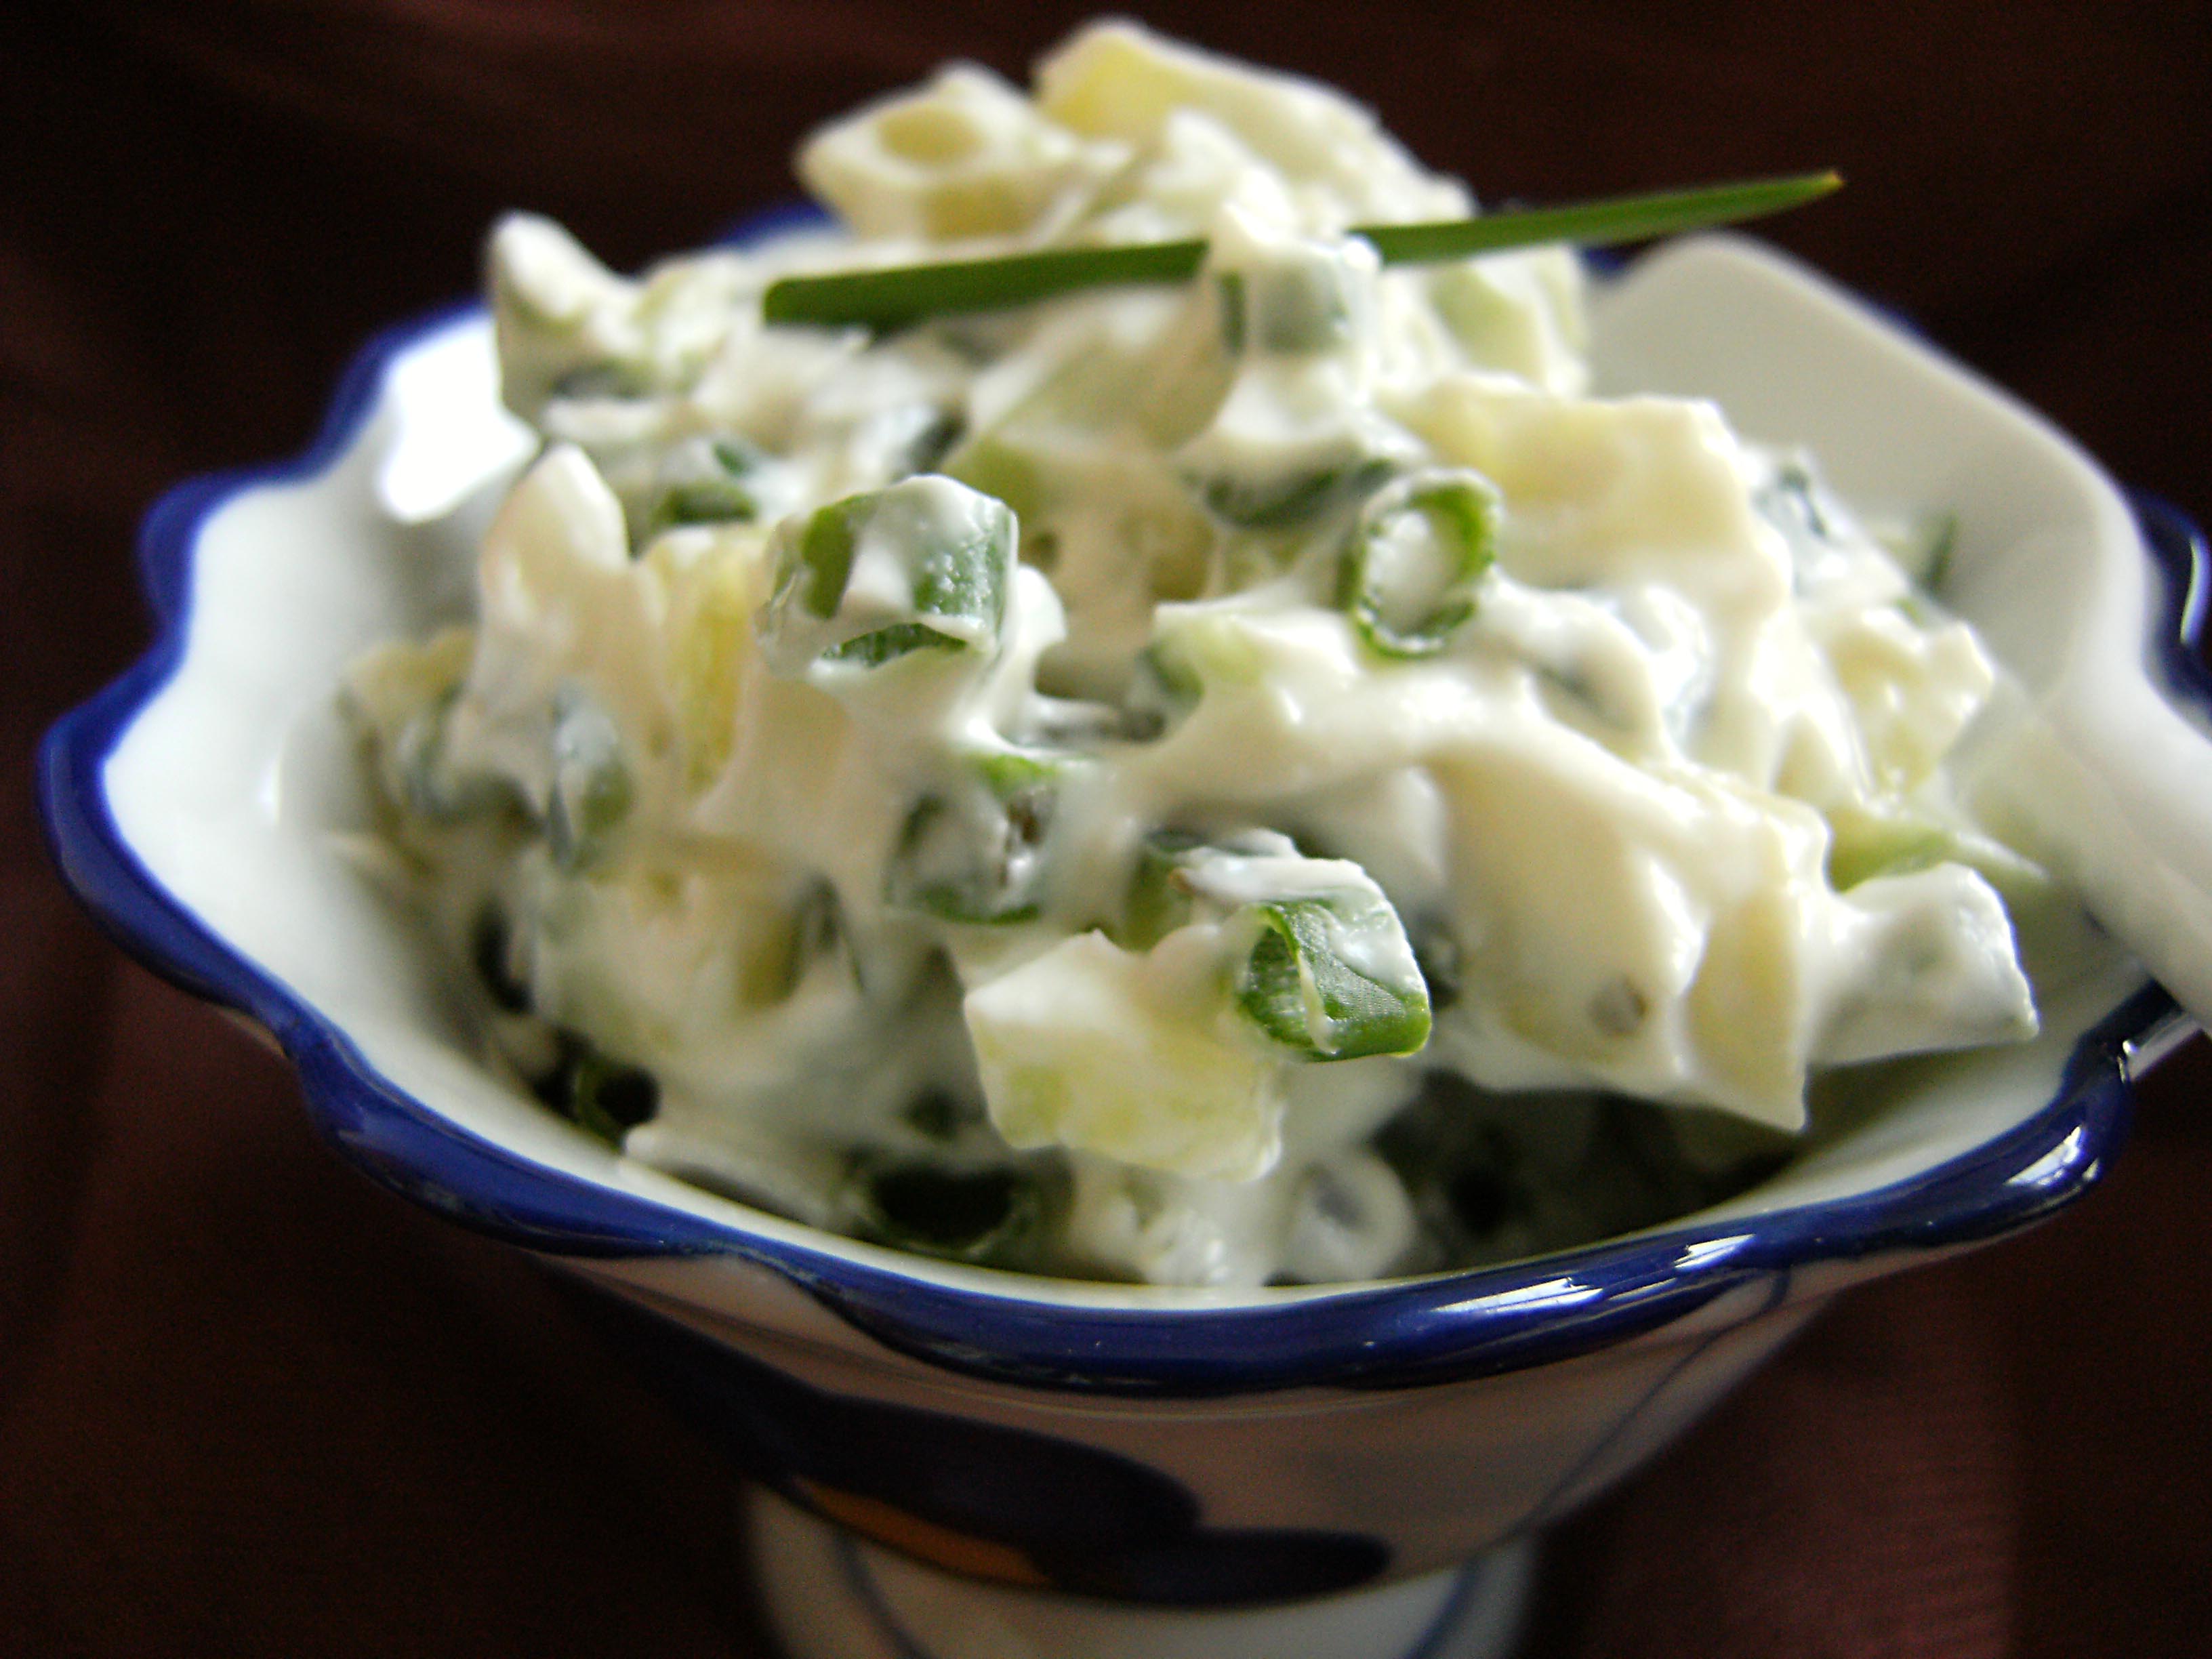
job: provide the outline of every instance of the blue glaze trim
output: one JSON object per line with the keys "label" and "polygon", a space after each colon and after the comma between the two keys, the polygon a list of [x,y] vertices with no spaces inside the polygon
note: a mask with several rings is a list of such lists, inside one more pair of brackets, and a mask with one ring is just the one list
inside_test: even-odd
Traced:
{"label": "blue glaze trim", "polygon": [[2208,618],[2212,617],[2212,550],[2209,550],[2204,533],[2176,507],[2159,497],[2137,491],[2131,501],[2147,544],[2159,556],[2153,561],[2165,586],[2166,613],[2172,624],[2159,636],[2155,660],[2174,699],[2212,720],[2212,673],[2202,654]]}
{"label": "blue glaze trim", "polygon": [[715,239],[716,245],[741,248],[787,234],[835,228],[836,220],[828,210],[811,201],[794,198],[739,217]]}
{"label": "blue glaze trim", "polygon": [[[141,532],[140,571],[158,623],[155,641],[129,672],[52,728],[40,750],[39,787],[50,844],[65,879],[123,948],[192,993],[246,1014],[272,1031],[299,1071],[313,1122],[341,1152],[373,1177],[465,1224],[543,1252],[584,1255],[732,1255],[778,1271],[890,1347],[968,1374],[1053,1389],[1196,1398],[1304,1386],[1397,1388],[1507,1371],[1587,1352],[1674,1321],[1747,1279],[1809,1263],[1901,1249],[1930,1250],[1996,1236],[2039,1219],[2076,1197],[2099,1176],[2125,1127],[2128,1092],[2121,1048],[2176,1012],[2163,991],[2146,987],[2081,1040],[2055,1099],[2014,1131],[1919,1177],[1848,1200],[1565,1253],[1528,1264],[1206,1312],[1075,1308],[1030,1297],[1014,1278],[1003,1295],[951,1288],[823,1249],[777,1242],[534,1164],[454,1125],[375,1073],[338,1028],[223,943],[153,878],[121,837],[101,784],[106,759],[183,659],[197,541],[207,518],[243,490],[319,475],[359,436],[393,356],[469,311],[459,306],[379,335],[348,370],[319,439],[295,460],[190,481],[161,498]],[[2171,685],[2211,712],[2212,686],[2193,657],[2206,617],[2203,539],[2171,507],[2138,503],[2146,544],[2176,600],[2159,653]],[[767,228],[793,222],[780,210]]]}

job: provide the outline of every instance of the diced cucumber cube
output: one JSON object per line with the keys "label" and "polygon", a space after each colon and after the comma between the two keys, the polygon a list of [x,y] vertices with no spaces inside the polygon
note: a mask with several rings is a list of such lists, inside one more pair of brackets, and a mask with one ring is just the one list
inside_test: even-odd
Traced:
{"label": "diced cucumber cube", "polygon": [[1830,814],[1831,841],[1826,865],[1831,886],[1840,893],[1875,877],[1911,873],[1956,857],[1955,836],[1942,825],[1920,817],[1880,814],[1847,807]]}
{"label": "diced cucumber cube", "polygon": [[1099,1153],[1127,1164],[1201,1177],[1247,1181],[1266,1172],[1279,1155],[1283,1060],[1224,1015],[1217,942],[1194,928],[1147,953],[1124,951],[1097,932],[1077,935],[968,994],[964,1008],[990,1115],[1008,1144],[1024,1148],[1055,1145]]}
{"label": "diced cucumber cube", "polygon": [[1251,351],[1288,356],[1309,356],[1341,347],[1352,338],[1355,301],[1343,262],[1319,250],[1301,250],[1248,270],[1225,270],[1216,276],[1224,347],[1231,356]]}

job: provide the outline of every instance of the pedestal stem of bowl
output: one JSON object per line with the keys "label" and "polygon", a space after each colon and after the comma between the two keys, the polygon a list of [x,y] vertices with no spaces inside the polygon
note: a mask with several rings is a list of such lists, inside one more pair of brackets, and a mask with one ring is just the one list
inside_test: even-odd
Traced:
{"label": "pedestal stem of bowl", "polygon": [[749,1500],[751,1551],[773,1627],[791,1659],[1503,1659],[1516,1645],[1532,1591],[1535,1552],[1533,1540],[1515,1540],[1457,1569],[1297,1603],[1224,1611],[1126,1606],[961,1578],[863,1540],[757,1487]]}

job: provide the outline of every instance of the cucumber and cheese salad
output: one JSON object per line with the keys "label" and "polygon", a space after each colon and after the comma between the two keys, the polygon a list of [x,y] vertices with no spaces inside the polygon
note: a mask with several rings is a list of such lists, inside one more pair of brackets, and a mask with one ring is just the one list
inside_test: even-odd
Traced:
{"label": "cucumber and cheese salad", "polygon": [[[1933,529],[1861,526],[1802,459],[1748,447],[1708,404],[1588,395],[1579,264],[1562,246],[1388,269],[1352,228],[1469,216],[1475,207],[1338,94],[1109,24],[1085,30],[1042,64],[1030,92],[960,66],[812,137],[798,171],[842,228],[616,276],[545,220],[507,220],[489,252],[505,399],[544,440],[483,542],[471,625],[374,651],[348,678],[402,866],[476,988],[498,1064],[627,1155],[811,1224],[970,1261],[1060,1273],[1216,1286],[1364,1279],[1526,1253],[1662,1219],[1740,1187],[1786,1153],[1823,1067],[2027,1036],[2037,1018],[2009,915],[2049,886],[1957,806],[1944,763],[1996,685],[1983,648],[1914,586]],[[1200,238],[1199,274],[872,328],[766,322],[764,289],[799,271]]]}

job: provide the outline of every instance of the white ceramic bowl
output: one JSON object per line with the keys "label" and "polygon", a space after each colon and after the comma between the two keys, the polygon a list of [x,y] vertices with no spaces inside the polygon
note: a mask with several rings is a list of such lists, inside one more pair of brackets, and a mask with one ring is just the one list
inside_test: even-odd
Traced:
{"label": "white ceramic bowl", "polygon": [[[54,730],[41,757],[45,806],[64,872],[124,945],[164,973],[267,1029],[298,1066],[313,1117],[342,1152],[381,1182],[562,1265],[639,1356],[768,1486],[917,1559],[1004,1582],[1176,1607],[1264,1601],[1432,1575],[1541,1526],[1615,1480],[1685,1427],[1838,1288],[2038,1220],[2095,1179],[2124,1122],[2127,1073],[2187,1024],[2129,954],[2093,947],[2044,980],[2045,1035],[2029,1046],[1874,1069],[1854,1115],[1753,1191],[1650,1232],[1515,1265],[1383,1285],[1224,1294],[1029,1279],[903,1256],[760,1213],[623,1160],[480,1066],[441,957],[337,852],[333,834],[366,823],[368,802],[333,699],[340,667],[368,643],[458,613],[475,537],[529,440],[498,408],[488,322],[465,308],[387,334],[354,366],[321,440],[296,463],[181,486],[150,514],[142,551],[161,635],[142,663]],[[1999,804],[2191,1010],[2212,1010],[2212,740],[2184,650],[2195,538],[2154,507],[2137,514],[2063,437],[1894,325],[1757,244],[1717,237],[1674,246],[1606,284],[1595,309],[1600,384],[1714,397],[1749,437],[1812,448],[1842,494],[1865,504],[1954,508],[1962,526],[1945,592],[2026,684],[2034,710],[2017,729],[2025,786]],[[903,1636],[799,1636],[823,1651],[928,1651],[933,1589],[898,1563],[775,1522],[769,1554],[842,1565],[860,1620],[905,1623]],[[1407,1652],[1470,1602],[1468,1577],[1370,1592],[1355,1646]],[[1074,1638],[1018,1594],[1037,1651]],[[1167,1652],[1170,1637],[1144,1626],[1128,1650]]]}

